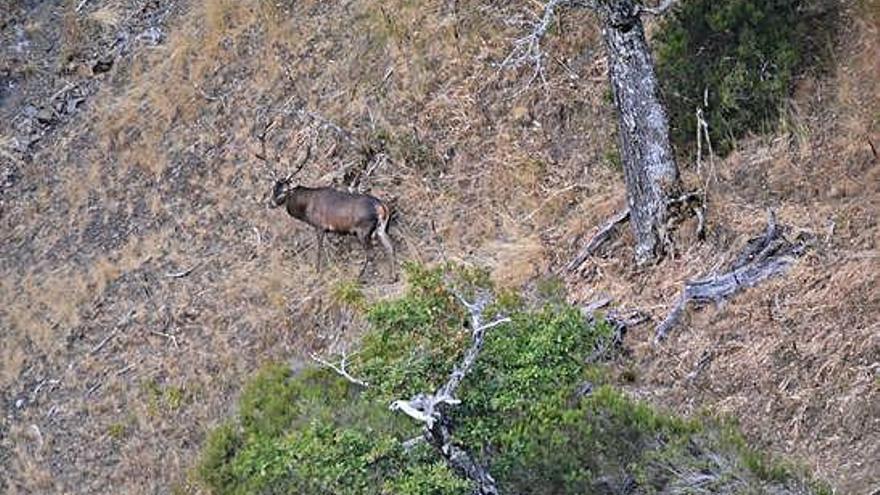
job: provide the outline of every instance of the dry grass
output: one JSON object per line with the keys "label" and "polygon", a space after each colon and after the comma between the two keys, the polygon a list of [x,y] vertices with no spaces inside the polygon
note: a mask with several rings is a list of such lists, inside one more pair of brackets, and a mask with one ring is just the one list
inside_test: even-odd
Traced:
{"label": "dry grass", "polygon": [[[69,448],[51,461],[65,467],[49,482],[34,469],[50,460],[31,451],[25,435],[14,438],[12,491],[57,490],[99,491],[110,481],[122,492],[142,492],[186,482],[186,471],[205,428],[223,415],[239,383],[259,362],[298,354],[303,348],[333,346],[356,337],[358,329],[332,301],[334,281],[353,277],[361,256],[343,241],[330,249],[327,273],[317,278],[312,267],[312,234],[262,209],[264,182],[253,173],[254,127],[292,94],[300,95],[310,107],[363,137],[386,134],[395,164],[370,178],[374,194],[396,197],[400,216],[392,232],[404,257],[430,263],[441,256],[493,266],[500,284],[519,285],[548,266],[548,254],[540,232],[555,228],[574,192],[568,188],[582,168],[570,165],[591,154],[590,140],[609,132],[591,108],[607,111],[596,98],[579,96],[559,78],[557,86],[511,98],[517,82],[491,68],[486,61],[503,57],[513,33],[500,22],[505,14],[471,3],[450,14],[443,3],[367,4],[347,13],[315,1],[298,4],[296,16],[269,2],[207,1],[195,4],[160,47],[136,53],[121,84],[104,88],[96,106],[37,161],[61,164],[58,184],[40,186],[33,202],[20,204],[13,223],[20,239],[37,230],[33,248],[42,256],[58,248],[64,253],[81,252],[78,261],[38,260],[3,286],[3,294],[18,293],[4,319],[16,332],[3,351],[5,356],[43,355],[48,365],[4,359],[4,383],[29,396],[41,379],[61,379],[63,386],[36,394],[15,424],[36,421],[59,434],[48,441]],[[326,130],[319,135],[320,155],[303,176],[310,184],[358,159]],[[143,389],[142,383],[156,383],[159,389],[195,390],[197,397],[169,410]],[[283,156],[293,151],[291,141],[305,122],[285,117],[273,143]],[[370,299],[396,293],[402,285],[377,281],[364,289]],[[575,54],[596,35],[586,23],[578,45],[554,47],[558,52]],[[90,14],[90,19],[108,26],[119,16],[112,6]],[[201,262],[190,278],[164,281],[163,273],[182,269]],[[561,134],[578,147],[550,150],[545,146]],[[132,227],[138,228],[120,244],[103,233]],[[523,109],[556,101],[576,101],[531,112]],[[452,148],[456,159],[439,168],[437,159]],[[58,404],[65,408],[48,420],[37,420]],[[91,353],[115,328],[118,333],[96,354]],[[54,328],[41,321],[48,313],[63,323]],[[82,24],[69,17],[70,40]],[[98,477],[81,476],[109,462]],[[32,170],[28,179],[39,184],[40,170]],[[77,146],[83,140],[100,143],[97,148]],[[552,120],[560,111],[568,116],[563,124]],[[133,309],[132,323],[118,324]],[[187,447],[169,447],[169,442],[186,442]],[[40,336],[34,348],[26,335]],[[433,229],[443,241],[431,240]]]}
{"label": "dry grass", "polygon": [[[206,430],[226,416],[242,381],[261,363],[345,344],[356,338],[363,326],[335,295],[339,282],[355,278],[363,255],[350,239],[330,242],[323,275],[315,274],[312,231],[265,207],[268,183],[255,167],[256,133],[272,115],[279,119],[269,143],[284,165],[292,162],[305,136],[316,136],[315,159],[300,175],[308,186],[337,181],[358,165],[361,156],[330,130],[291,113],[287,101],[299,102],[389,153],[392,159],[365,182],[372,194],[394,200],[399,215],[391,230],[402,259],[430,262],[447,258],[489,267],[499,285],[517,287],[565,263],[586,233],[624,203],[621,178],[605,157],[614,149],[613,114],[604,96],[604,64],[594,23],[585,13],[568,14],[547,47],[580,77],[574,80],[560,64],[551,66],[550,85],[522,92],[520,75],[497,71],[491,64],[504,58],[517,31],[503,21],[519,11],[478,2],[357,2],[344,6],[322,1],[195,0],[174,23],[164,44],[140,49],[118,65],[85,112],[43,147],[23,174],[21,194],[11,199],[0,222],[4,250],[14,262],[0,264],[0,324],[12,331],[0,344],[0,387],[9,403],[25,397],[26,405],[14,414],[12,435],[0,442],[10,453],[9,493],[47,492],[128,493],[195,491],[188,474]],[[870,272],[877,230],[862,227],[877,212],[877,167],[865,165],[866,150],[852,135],[877,136],[876,79],[864,75],[876,68],[876,24],[864,22],[836,81],[819,81],[796,100],[802,111],[790,114],[795,135],[750,143],[722,164],[712,212],[713,241],[705,246],[682,241],[687,250],[654,271],[634,273],[629,267],[626,235],[615,259],[597,260],[591,279],[569,279],[573,297],[587,300],[600,291],[659,314],[672,299],[682,279],[699,274],[761,227],[763,204],[777,205],[785,222],[821,232],[830,217],[837,223],[833,247],[814,255],[790,277],[740,299],[721,312],[701,311],[668,347],[653,351],[637,331],[634,342],[645,379],[638,392],[685,411],[709,407],[751,417],[767,417],[767,390],[795,372],[771,360],[779,349],[779,323],[760,319],[775,290],[785,313],[805,312],[785,327],[792,343],[839,297],[838,311],[861,302],[877,305],[868,278],[842,288],[850,277]],[[789,381],[791,403],[769,412],[769,424],[746,423],[754,438],[801,417],[784,435],[766,440],[775,450],[792,452],[827,472],[845,454],[846,431],[827,424],[829,410],[796,412],[814,399],[853,407],[873,395],[862,369],[844,360],[865,355],[872,330],[856,318],[833,334],[830,319],[810,331],[821,332],[804,352],[818,356],[826,346],[834,351],[823,382]],[[661,378],[688,368],[704,349],[717,349],[719,336],[727,336],[724,359],[716,358],[699,386]],[[129,14],[124,3],[111,1],[80,17],[107,30]],[[404,284],[385,279],[382,256],[378,272],[362,289],[370,301],[398,293]],[[833,100],[840,117],[826,120],[814,95]],[[868,468],[849,465],[840,477],[870,475]],[[807,430],[823,426],[825,443],[808,439]],[[41,428],[43,447],[26,430],[31,423]],[[177,279],[164,276],[196,266],[189,276]],[[809,456],[819,446],[831,453],[820,460]],[[758,386],[731,388],[752,379]]]}

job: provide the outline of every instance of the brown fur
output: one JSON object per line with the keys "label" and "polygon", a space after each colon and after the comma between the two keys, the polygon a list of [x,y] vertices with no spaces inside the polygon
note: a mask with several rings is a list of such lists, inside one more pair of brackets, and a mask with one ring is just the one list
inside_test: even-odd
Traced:
{"label": "brown fur", "polygon": [[390,210],[380,199],[369,195],[344,192],[329,187],[311,188],[300,186],[290,187],[283,181],[277,181],[273,189],[271,207],[284,205],[289,215],[310,225],[315,228],[318,241],[318,249],[316,263],[317,269],[320,273],[324,234],[328,232],[356,235],[364,248],[366,257],[360,273],[362,276],[372,257],[372,236],[377,236],[388,254],[390,274],[394,275],[394,250],[387,233]]}

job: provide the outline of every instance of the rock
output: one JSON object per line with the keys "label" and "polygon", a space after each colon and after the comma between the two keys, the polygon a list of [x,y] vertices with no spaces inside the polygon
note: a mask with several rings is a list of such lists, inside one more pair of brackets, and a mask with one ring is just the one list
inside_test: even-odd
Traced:
{"label": "rock", "polygon": [[579,386],[575,393],[576,398],[581,398],[592,394],[594,390],[594,387],[592,383],[588,381],[586,381]]}
{"label": "rock", "polygon": [[97,75],[109,71],[112,67],[115,61],[111,58],[110,59],[102,60],[97,61],[92,67],[92,74]]}
{"label": "rock", "polygon": [[43,108],[38,111],[36,117],[37,121],[42,124],[46,125],[50,125],[56,122],[57,120],[55,113],[51,108]]}
{"label": "rock", "polygon": [[151,27],[143,32],[137,38],[144,41],[152,45],[157,45],[161,43],[164,39],[164,34],[159,28],[155,27]]}

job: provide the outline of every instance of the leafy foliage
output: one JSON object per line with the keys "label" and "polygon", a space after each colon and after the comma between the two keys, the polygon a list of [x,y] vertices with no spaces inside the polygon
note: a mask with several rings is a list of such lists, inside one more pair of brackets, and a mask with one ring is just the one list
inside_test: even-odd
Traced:
{"label": "leafy foliage", "polygon": [[684,0],[663,24],[654,41],[658,74],[670,116],[673,139],[679,145],[691,143],[695,138],[696,121],[695,110],[706,102],[705,115],[716,150],[724,154],[731,150],[735,140],[751,132],[763,132],[775,128],[781,107],[793,88],[796,77],[808,67],[819,61],[823,46],[833,36],[836,23],[833,3],[826,6],[819,0],[732,0],[721,2],[710,0]]}
{"label": "leafy foliage", "polygon": [[[308,368],[295,373],[283,365],[270,365],[258,373],[242,394],[237,418],[213,430],[206,443],[200,467],[201,480],[216,494],[347,494],[464,495],[472,492],[471,484],[452,471],[432,447],[423,442],[407,451],[402,442],[419,436],[421,429],[406,416],[388,410],[390,401],[438,389],[470,343],[470,332],[464,327],[465,315],[449,287],[466,294],[489,284],[484,272],[451,267],[430,269],[411,264],[406,267],[410,288],[402,298],[368,305],[367,318],[371,326],[351,372],[372,384],[366,389],[353,385],[325,369]],[[732,459],[729,470],[718,474],[716,487],[725,488],[729,480],[752,479],[758,485],[772,473],[773,483],[788,483],[788,471],[772,467],[730,433],[710,435],[700,422],[677,419],[630,400],[611,386],[600,366],[586,365],[598,342],[610,336],[610,328],[603,324],[588,324],[577,309],[555,300],[539,308],[526,308],[519,298],[506,293],[486,312],[509,314],[511,322],[490,330],[476,365],[459,390],[462,404],[451,411],[456,441],[489,467],[505,492],[526,494],[597,493],[627,486],[638,489],[632,493],[652,493],[677,482],[668,473],[710,469],[707,459]]]}

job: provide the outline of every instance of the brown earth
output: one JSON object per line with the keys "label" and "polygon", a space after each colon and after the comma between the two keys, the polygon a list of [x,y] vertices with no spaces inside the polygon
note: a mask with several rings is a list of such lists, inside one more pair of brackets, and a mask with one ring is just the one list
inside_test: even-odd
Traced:
{"label": "brown earth", "polygon": [[[360,186],[393,202],[398,213],[391,232],[403,260],[426,262],[449,259],[490,267],[499,284],[517,287],[554,277],[595,227],[623,203],[622,177],[614,161],[614,112],[606,96],[605,61],[593,18],[584,12],[567,12],[548,44],[548,83],[524,87],[529,74],[497,70],[525,21],[522,6],[498,2],[320,2],[110,0],[84,3],[0,2],[3,59],[0,69],[0,391],[0,484],[10,493],[137,493],[198,492],[191,471],[206,432],[230,413],[241,384],[259,364],[352,340],[335,306],[337,290],[356,276],[363,255],[348,238],[332,242],[325,274],[314,274],[314,234],[264,205],[270,184],[256,159],[257,134],[271,119],[277,123],[267,142],[281,169],[292,165],[308,141],[316,152],[300,178],[306,184],[349,184],[363,172],[363,155],[326,118],[384,157]],[[591,259],[581,273],[564,278],[573,302],[586,302],[605,292],[620,306],[640,308],[661,319],[683,282],[719,266],[763,227],[764,209],[773,206],[784,224],[815,233],[821,241],[786,277],[774,280],[717,308],[699,310],[661,346],[653,346],[650,325],[634,328],[626,343],[634,349],[632,393],[686,414],[707,411],[736,416],[753,442],[813,468],[843,493],[872,493],[880,478],[880,362],[880,246],[880,168],[874,147],[880,146],[880,10],[874,1],[848,7],[849,30],[836,49],[839,61],[833,75],[804,78],[777,135],[743,141],[733,155],[701,170],[685,165],[690,183],[709,181],[709,238],[701,243],[687,237],[694,225],[682,225],[678,255],[642,272],[633,270],[627,235],[606,257]],[[373,299],[398,293],[403,284],[374,269],[364,290]]]}

